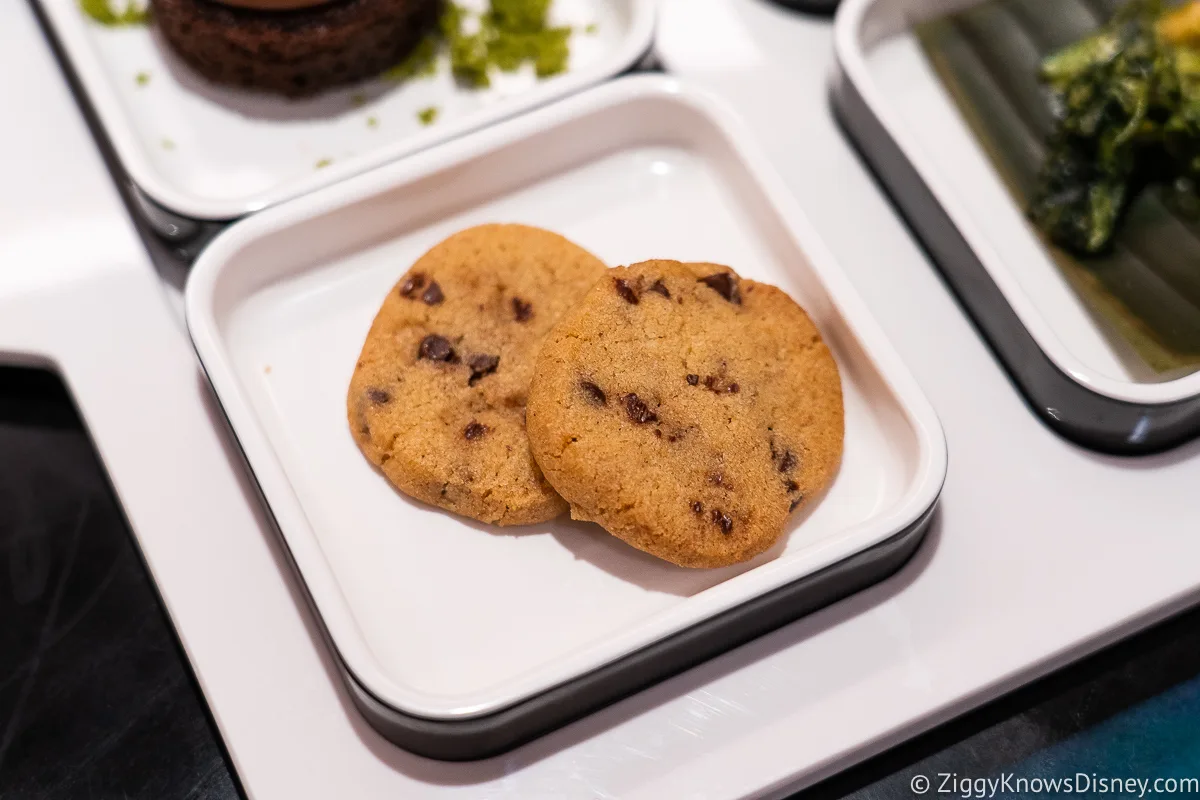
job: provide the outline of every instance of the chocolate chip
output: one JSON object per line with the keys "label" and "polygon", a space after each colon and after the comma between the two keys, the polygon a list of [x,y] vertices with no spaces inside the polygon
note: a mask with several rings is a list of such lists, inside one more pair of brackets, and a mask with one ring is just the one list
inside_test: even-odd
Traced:
{"label": "chocolate chip", "polygon": [[495,372],[500,361],[499,356],[493,355],[480,354],[471,357],[467,364],[471,370],[471,374],[468,381],[468,385],[472,386],[480,379],[485,376]]}
{"label": "chocolate chip", "polygon": [[803,494],[792,501],[789,506],[789,513],[793,511],[802,503],[804,499]]}
{"label": "chocolate chip", "polygon": [[692,386],[697,386],[699,382],[699,376],[695,374],[687,374],[686,379],[687,383]]}
{"label": "chocolate chip", "polygon": [[703,504],[699,501],[694,501],[691,506],[693,513],[699,515],[703,513]]}
{"label": "chocolate chip", "polygon": [[794,481],[789,480],[785,484],[786,491],[790,493],[795,492],[800,488]]}
{"label": "chocolate chip", "polygon": [[740,385],[736,382],[729,385],[726,390],[728,393],[735,394],[740,391]]}
{"label": "chocolate chip", "polygon": [[367,389],[366,394],[368,399],[373,403],[377,405],[384,405],[392,400],[390,393],[382,389],[372,387]]}
{"label": "chocolate chip", "polygon": [[658,421],[658,417],[649,408],[646,403],[635,394],[630,393],[623,398],[624,404],[628,415],[633,422],[640,424],[644,424]]}
{"label": "chocolate chip", "polygon": [[410,297],[417,291],[423,287],[426,279],[424,273],[414,273],[405,280],[400,287],[399,292],[402,297]]}
{"label": "chocolate chip", "polygon": [[658,279],[650,286],[649,291],[655,292],[668,299],[670,299],[671,296],[669,291],[661,279]]}
{"label": "chocolate chip", "polygon": [[797,465],[797,460],[794,454],[789,450],[785,451],[780,459],[778,467],[780,472],[786,473],[792,470]]}
{"label": "chocolate chip", "polygon": [[458,358],[449,340],[439,335],[429,334],[421,342],[419,348],[419,358],[435,361],[455,363]]}
{"label": "chocolate chip", "polygon": [[717,376],[710,375],[704,378],[704,383],[705,387],[710,390],[715,391],[719,380]]}
{"label": "chocolate chip", "polygon": [[711,485],[728,489],[732,489],[730,485],[726,483],[724,474],[720,470],[709,473],[708,480]]}
{"label": "chocolate chip", "polygon": [[467,425],[463,432],[464,438],[470,441],[478,439],[484,435],[488,431],[487,427],[474,420]]}
{"label": "chocolate chip", "polygon": [[519,322],[524,322],[530,319],[533,314],[532,304],[517,297],[511,298],[515,320]]}
{"label": "chocolate chip", "polygon": [[732,273],[717,273],[697,280],[711,288],[728,301],[735,304],[741,304],[741,299],[736,280]]}
{"label": "chocolate chip", "polygon": [[607,404],[607,398],[606,394],[599,386],[592,382],[584,380],[580,380],[579,386],[589,401],[594,404],[599,406],[603,406]]}
{"label": "chocolate chip", "polygon": [[654,434],[656,438],[662,438],[663,436],[661,429],[655,429]]}
{"label": "chocolate chip", "polygon": [[432,281],[423,294],[421,299],[426,304],[431,306],[440,304],[444,299],[444,295],[439,285],[436,281]]}
{"label": "chocolate chip", "polygon": [[713,509],[710,515],[711,521],[718,526],[723,534],[728,534],[732,531],[733,521],[730,516],[719,509]]}
{"label": "chocolate chip", "polygon": [[616,292],[627,302],[635,305],[639,303],[639,298],[633,287],[628,281],[618,278],[614,278],[614,285]]}

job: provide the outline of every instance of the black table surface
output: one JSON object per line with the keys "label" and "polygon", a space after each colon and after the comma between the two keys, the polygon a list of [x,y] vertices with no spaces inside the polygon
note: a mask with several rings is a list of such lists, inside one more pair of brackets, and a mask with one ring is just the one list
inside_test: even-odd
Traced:
{"label": "black table surface", "polygon": [[[47,373],[0,366],[0,798],[189,798],[221,800],[243,796],[203,699],[91,444],[61,381]],[[797,795],[801,797],[909,798],[926,778],[930,795],[1001,797],[1048,793],[1021,791],[1017,778],[1034,779],[1183,779],[1200,777],[1200,610],[1193,610]],[[1099,794],[1095,783],[1079,794]]]}

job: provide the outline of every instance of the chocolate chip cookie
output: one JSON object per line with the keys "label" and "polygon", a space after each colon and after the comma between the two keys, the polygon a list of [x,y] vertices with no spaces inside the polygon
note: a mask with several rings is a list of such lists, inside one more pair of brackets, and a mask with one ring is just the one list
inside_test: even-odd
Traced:
{"label": "chocolate chip cookie", "polygon": [[607,271],[603,262],[557,234],[521,225],[485,225],[457,233],[421,257],[390,291],[372,325],[352,377],[347,402],[350,430],[363,452],[395,486],[412,497],[481,521],[503,525],[529,524],[552,519],[567,509],[566,503],[546,481],[531,454],[525,430],[525,406],[537,350],[547,332]]}
{"label": "chocolate chip cookie", "polygon": [[635,547],[684,567],[718,567],[742,561],[764,551],[780,538],[788,518],[819,496],[839,467],[843,443],[843,411],[840,378],[833,357],[806,313],[779,288],[740,278],[731,268],[714,264],[651,261],[613,270],[547,336],[536,365],[528,403],[528,434],[535,457],[552,486],[570,503],[573,518],[592,520]]}

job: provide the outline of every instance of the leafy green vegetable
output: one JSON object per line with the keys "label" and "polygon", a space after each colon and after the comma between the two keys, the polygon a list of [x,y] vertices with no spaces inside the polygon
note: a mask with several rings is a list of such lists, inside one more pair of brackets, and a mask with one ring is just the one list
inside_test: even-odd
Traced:
{"label": "leafy green vegetable", "polygon": [[130,0],[120,13],[114,12],[108,0],[80,0],[80,6],[83,12],[97,23],[111,27],[129,26],[146,24],[149,20],[149,7],[140,7]]}
{"label": "leafy green vegetable", "polygon": [[1186,42],[1183,35],[1168,36],[1163,22],[1178,22],[1178,14],[1200,7],[1200,0],[1180,9],[1165,10],[1162,0],[1130,0],[1104,28],[1048,57],[1042,64],[1041,77],[1050,90],[1057,123],[1029,210],[1030,217],[1057,244],[1076,254],[1091,255],[1106,251],[1130,202],[1150,182],[1165,182],[1175,187],[1182,208],[1191,203],[1200,169],[1200,49]]}

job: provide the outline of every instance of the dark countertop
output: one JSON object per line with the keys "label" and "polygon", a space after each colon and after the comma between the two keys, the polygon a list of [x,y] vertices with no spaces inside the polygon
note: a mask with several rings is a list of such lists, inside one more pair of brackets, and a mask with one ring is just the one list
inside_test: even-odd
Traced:
{"label": "dark countertop", "polygon": [[0,621],[0,798],[234,798],[239,794],[199,692],[92,447],[60,382],[48,373],[0,368]]}

